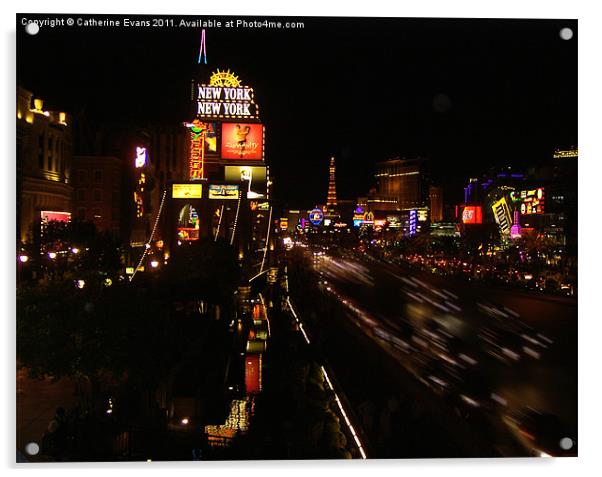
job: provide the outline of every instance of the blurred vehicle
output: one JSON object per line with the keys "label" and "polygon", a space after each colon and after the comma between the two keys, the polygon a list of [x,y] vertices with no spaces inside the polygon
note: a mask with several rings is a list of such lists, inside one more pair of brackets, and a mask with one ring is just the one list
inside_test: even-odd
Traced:
{"label": "blurred vehicle", "polygon": [[484,300],[477,303],[477,306],[480,311],[489,316],[498,319],[519,318],[520,316],[518,313],[508,308],[501,304],[488,300]]}
{"label": "blurred vehicle", "polygon": [[546,457],[564,457],[577,456],[577,446],[572,433],[556,415],[541,412],[531,408],[523,408],[503,416],[503,420],[510,430],[515,439],[533,456]]}
{"label": "blurred vehicle", "polygon": [[541,359],[542,353],[546,350],[553,344],[553,340],[538,332],[530,326],[517,319],[509,319],[504,322],[488,327],[484,327],[478,334],[479,339],[483,342],[485,352],[508,365],[523,358]]}
{"label": "blurred vehicle", "polygon": [[372,329],[375,336],[387,342],[392,345],[396,348],[408,354],[418,351],[413,347],[409,340],[403,339],[395,334],[381,327],[376,326]]}
{"label": "blurred vehicle", "polygon": [[483,327],[478,334],[478,338],[482,341],[484,351],[491,356],[500,361],[506,364],[511,364],[520,360],[522,355],[523,340],[520,336],[513,332],[505,330],[496,329],[492,327]]}
{"label": "blurred vehicle", "polygon": [[467,346],[462,339],[455,336],[453,336],[445,343],[445,349],[440,351],[438,354],[440,358],[461,370],[467,369],[478,364],[478,359],[476,359],[474,353]]}
{"label": "blurred vehicle", "polygon": [[470,367],[460,374],[460,378],[458,386],[458,394],[456,403],[456,409],[461,416],[467,419],[478,414],[487,413],[496,413],[500,407],[506,405],[506,400],[493,391],[493,385],[488,374],[484,373],[479,367]]}
{"label": "blurred vehicle", "polygon": [[418,368],[418,378],[438,395],[446,399],[451,399],[457,394],[460,378],[456,371],[444,361],[433,359],[426,359],[420,368]]}

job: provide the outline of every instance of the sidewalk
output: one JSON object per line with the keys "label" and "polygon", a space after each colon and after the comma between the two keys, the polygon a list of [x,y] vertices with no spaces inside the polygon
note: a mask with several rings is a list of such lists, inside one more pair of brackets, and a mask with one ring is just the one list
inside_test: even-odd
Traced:
{"label": "sidewalk", "polygon": [[17,414],[16,425],[16,438],[17,450],[27,459],[32,462],[41,462],[49,460],[46,456],[37,455],[32,457],[25,452],[25,446],[32,441],[41,446],[43,435],[49,423],[54,416],[57,407],[63,407],[67,411],[75,405],[76,399],[73,393],[75,385],[71,380],[63,379],[55,383],[48,379],[41,380],[29,378],[25,369],[20,369],[17,373],[16,390],[17,394],[16,399]]}

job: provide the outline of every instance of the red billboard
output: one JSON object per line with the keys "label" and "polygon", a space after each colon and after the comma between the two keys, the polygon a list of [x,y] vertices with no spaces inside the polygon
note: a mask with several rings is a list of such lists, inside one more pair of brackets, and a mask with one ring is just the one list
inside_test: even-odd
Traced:
{"label": "red billboard", "polygon": [[71,213],[67,212],[57,211],[41,211],[40,214],[42,223],[47,223],[53,221],[66,222],[64,223],[70,222],[71,218]]}
{"label": "red billboard", "polygon": [[226,159],[251,160],[263,160],[263,142],[264,129],[262,124],[252,123],[222,123],[221,153],[221,158]]}
{"label": "red billboard", "polygon": [[245,361],[245,385],[247,394],[255,394],[261,392],[261,354],[246,354]]}
{"label": "red billboard", "polygon": [[482,210],[481,206],[465,206],[462,213],[462,222],[465,224],[482,224]]}

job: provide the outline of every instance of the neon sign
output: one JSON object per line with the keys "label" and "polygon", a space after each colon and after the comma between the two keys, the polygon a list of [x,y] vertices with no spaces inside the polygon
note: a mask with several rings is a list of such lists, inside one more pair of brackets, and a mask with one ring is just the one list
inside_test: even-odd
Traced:
{"label": "neon sign", "polygon": [[242,86],[238,77],[229,71],[224,72],[219,70],[212,75],[209,85],[203,84],[197,84],[197,116],[201,118],[238,118],[257,119],[259,110],[258,106],[254,103],[254,95],[253,88],[246,86]]}
{"label": "neon sign", "polygon": [[578,156],[578,149],[574,149],[564,150],[556,149],[553,156],[554,159],[571,158],[577,158]]}
{"label": "neon sign", "polygon": [[544,188],[542,187],[532,190],[523,190],[519,192],[512,192],[511,195],[512,200],[520,202],[520,213],[523,215],[540,214],[544,214]]}
{"label": "neon sign", "polygon": [[511,217],[509,208],[507,203],[505,197],[503,197],[492,205],[492,208],[496,222],[499,226],[501,233],[506,235],[510,234],[511,224]]}
{"label": "neon sign", "polygon": [[416,234],[417,228],[417,210],[415,209],[411,209],[409,213],[409,235],[412,236]]}
{"label": "neon sign", "polygon": [[309,220],[313,225],[317,226],[321,224],[323,220],[324,216],[324,215],[321,209],[317,208],[310,210],[309,216]]}
{"label": "neon sign", "polygon": [[136,147],[136,151],[135,166],[137,168],[141,168],[146,166],[147,164],[148,156],[147,149],[144,147]]}
{"label": "neon sign", "polygon": [[204,167],[205,139],[209,125],[196,119],[186,125],[190,130],[190,161],[189,176],[190,180],[204,180]]}
{"label": "neon sign", "polygon": [[481,206],[466,206],[462,213],[462,222],[465,224],[482,224],[482,210]]}

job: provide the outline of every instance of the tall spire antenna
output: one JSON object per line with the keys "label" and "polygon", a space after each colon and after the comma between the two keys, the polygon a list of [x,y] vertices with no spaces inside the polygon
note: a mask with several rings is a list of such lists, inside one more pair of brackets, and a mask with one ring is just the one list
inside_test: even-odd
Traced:
{"label": "tall spire antenna", "polygon": [[202,29],[201,38],[200,49],[199,51],[198,64],[201,64],[201,60],[203,59],[204,64],[207,64],[206,42],[206,40],[205,29]]}

